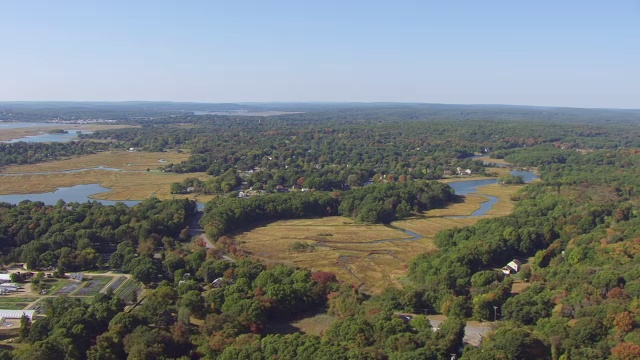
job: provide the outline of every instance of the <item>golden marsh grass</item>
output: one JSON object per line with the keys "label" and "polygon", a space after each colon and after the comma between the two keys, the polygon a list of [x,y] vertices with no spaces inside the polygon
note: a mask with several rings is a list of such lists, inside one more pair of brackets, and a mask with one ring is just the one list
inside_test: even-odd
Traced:
{"label": "golden marsh grass", "polygon": [[[278,221],[235,235],[235,239],[241,249],[248,251],[255,257],[265,260],[270,263],[285,263],[310,269],[333,272],[341,280],[357,285],[362,285],[362,290],[373,293],[379,293],[389,286],[400,286],[408,268],[408,262],[418,254],[438,251],[432,240],[440,230],[471,225],[481,219],[508,214],[514,206],[509,197],[523,186],[504,186],[496,184],[479,187],[476,194],[467,195],[464,202],[451,204],[447,208],[431,210],[408,219],[394,222],[392,225],[420,234],[424,237],[418,240],[407,241],[410,237],[402,231],[381,225],[368,225],[356,224],[351,219],[343,217]],[[488,200],[485,195],[496,196],[500,201],[484,216],[469,218],[449,218],[449,216],[467,216],[479,208],[480,204]],[[296,252],[289,249],[294,242],[303,242],[313,246],[314,252]],[[397,239],[394,241],[374,242],[382,239]]]}

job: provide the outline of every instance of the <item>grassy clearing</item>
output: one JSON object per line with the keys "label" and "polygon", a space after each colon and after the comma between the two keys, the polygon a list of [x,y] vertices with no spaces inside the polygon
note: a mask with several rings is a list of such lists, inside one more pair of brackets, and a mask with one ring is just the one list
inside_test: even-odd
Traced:
{"label": "grassy clearing", "polygon": [[13,310],[21,310],[25,308],[25,307],[29,305],[29,302],[4,302],[0,301],[0,309]]}
{"label": "grassy clearing", "polygon": [[124,125],[101,125],[93,124],[89,125],[69,124],[57,124],[51,123],[50,125],[46,125],[35,127],[11,129],[3,129],[0,135],[0,141],[6,141],[14,139],[21,138],[28,136],[40,135],[44,134],[53,129],[61,129],[73,131],[92,131],[110,129],[130,128],[134,128],[138,126]]}
{"label": "grassy clearing", "polygon": [[531,285],[531,283],[525,282],[518,280],[513,283],[511,291],[512,294],[518,294],[525,290],[526,289]]}
{"label": "grassy clearing", "polygon": [[314,316],[298,320],[291,323],[291,326],[297,329],[301,332],[312,335],[321,336],[337,318],[333,316],[326,314],[319,314]]}
{"label": "grassy clearing", "polygon": [[70,283],[70,280],[64,279],[44,279],[43,281],[46,285],[48,294],[54,294],[58,291],[63,287]]}
{"label": "grassy clearing", "polygon": [[[290,334],[298,332],[317,336],[321,336],[337,318],[328,314],[323,311],[304,314],[294,318],[280,317],[272,319],[268,323],[265,329],[266,333],[271,334]],[[197,324],[197,320],[193,319],[190,321]]]}
{"label": "grassy clearing", "polygon": [[0,303],[29,303],[34,301],[38,298],[34,297],[13,296],[12,297],[4,296],[0,296]]}
{"label": "grassy clearing", "polygon": [[13,297],[3,296],[0,299],[0,309],[17,310],[21,310],[28,306],[32,302],[38,298],[33,297],[11,296]]}

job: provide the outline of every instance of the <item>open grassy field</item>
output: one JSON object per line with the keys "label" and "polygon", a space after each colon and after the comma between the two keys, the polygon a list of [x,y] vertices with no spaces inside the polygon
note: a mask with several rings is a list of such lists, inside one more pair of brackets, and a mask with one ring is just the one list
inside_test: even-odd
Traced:
{"label": "open grassy field", "polygon": [[43,280],[46,289],[48,294],[54,294],[59,290],[70,283],[71,281],[67,279],[48,279],[48,278]]}
{"label": "open grassy field", "polygon": [[[382,225],[368,225],[356,224],[351,219],[343,217],[329,217],[317,219],[289,220],[275,222],[244,232],[238,233],[234,237],[240,248],[269,263],[285,263],[310,269],[334,272],[340,280],[361,286],[362,290],[373,293],[378,293],[390,286],[400,286],[407,270],[410,259],[421,253],[438,251],[432,240],[439,231],[450,228],[471,225],[481,219],[508,214],[514,206],[509,197],[523,186],[504,186],[496,184],[480,187],[477,193],[468,195],[464,202],[452,204],[445,208],[431,210],[408,219],[395,222],[391,225],[419,234],[423,237],[416,240],[402,231]],[[481,203],[488,200],[483,195],[497,196],[500,201],[484,216],[469,218],[450,218],[450,216],[467,216],[479,208]],[[310,251],[293,251],[290,246],[297,242],[301,242],[311,246]]]}
{"label": "open grassy field", "polygon": [[[20,194],[50,192],[62,187],[68,187],[83,184],[92,184],[96,183],[112,191],[94,195],[93,198],[107,200],[143,200],[153,195],[161,199],[168,199],[182,197],[197,198],[193,195],[174,195],[170,193],[170,185],[175,182],[179,182],[188,177],[197,177],[203,179],[207,176],[203,173],[192,173],[186,174],[164,173],[155,169],[168,163],[177,163],[187,158],[189,154],[174,152],[165,152],[161,153],[143,152],[112,151],[45,163],[13,166],[3,169],[2,173],[9,174],[23,174],[15,176],[2,176],[0,183],[0,194]],[[65,171],[99,167],[100,166],[120,169],[124,171],[89,170],[80,172],[60,173]],[[214,197],[201,195],[197,199],[204,202]],[[153,171],[145,171],[148,167]]]}
{"label": "open grassy field", "polygon": [[324,313],[310,314],[298,319],[293,320],[285,319],[274,319],[274,321],[270,321],[265,329],[267,333],[278,334],[289,334],[297,332],[318,336],[321,336],[337,318],[323,312]]}
{"label": "open grassy field", "polygon": [[49,131],[55,129],[61,129],[73,131],[92,131],[110,129],[132,128],[137,126],[126,125],[120,124],[116,125],[96,124],[61,124],[49,123],[51,124],[34,127],[11,129],[4,129],[0,134],[0,141],[7,141],[25,137],[45,134]]}
{"label": "open grassy field", "polygon": [[11,310],[22,310],[30,304],[29,302],[0,302],[0,309]]}

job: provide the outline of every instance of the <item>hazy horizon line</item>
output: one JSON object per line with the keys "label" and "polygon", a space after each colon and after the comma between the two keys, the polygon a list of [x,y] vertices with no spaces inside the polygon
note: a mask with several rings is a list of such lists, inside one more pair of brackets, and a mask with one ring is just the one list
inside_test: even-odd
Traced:
{"label": "hazy horizon line", "polygon": [[299,105],[303,104],[318,105],[326,104],[345,105],[351,104],[358,105],[374,104],[425,105],[475,106],[492,106],[515,107],[550,108],[582,109],[589,110],[635,110],[640,111],[640,107],[589,107],[565,105],[514,104],[502,103],[456,103],[434,102],[398,101],[316,101],[312,100],[306,101],[227,101],[219,102],[197,101],[156,100],[155,100],[0,100],[0,104],[19,103],[25,104],[32,103],[55,103],[59,104],[68,103],[94,103],[107,104],[130,103],[162,103],[185,104],[220,105],[225,105],[234,104],[239,105],[284,104],[295,104]]}

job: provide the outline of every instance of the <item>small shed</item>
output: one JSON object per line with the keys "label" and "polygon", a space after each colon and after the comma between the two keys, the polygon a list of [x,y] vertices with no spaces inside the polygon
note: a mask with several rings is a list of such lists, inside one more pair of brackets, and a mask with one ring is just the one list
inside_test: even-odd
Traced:
{"label": "small shed", "polygon": [[0,284],[0,291],[3,293],[13,292],[17,292],[19,289],[19,287],[5,284]]}
{"label": "small shed", "polygon": [[224,279],[221,277],[220,277],[216,279],[212,282],[212,286],[215,288],[218,288],[222,286],[224,282]]}
{"label": "small shed", "polygon": [[0,286],[11,286],[19,288],[23,288],[21,287],[23,286],[17,283],[3,283],[5,284],[0,284]]}

